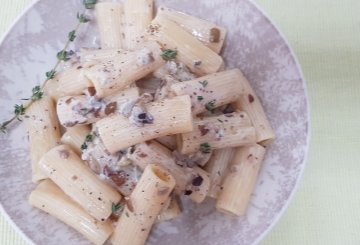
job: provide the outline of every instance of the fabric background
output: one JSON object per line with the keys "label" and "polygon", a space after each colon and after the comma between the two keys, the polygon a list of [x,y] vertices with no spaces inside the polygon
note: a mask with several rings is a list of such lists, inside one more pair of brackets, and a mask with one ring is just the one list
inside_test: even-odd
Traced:
{"label": "fabric background", "polygon": [[[303,179],[297,192],[288,209],[275,227],[260,245],[316,245],[320,244],[335,245],[339,244],[354,245],[360,244],[360,100],[360,0],[255,0],[278,26],[288,39],[298,56],[307,80],[312,116],[312,137],[309,158]],[[31,0],[0,0],[0,34],[3,35],[10,25],[26,6],[31,3]],[[7,220],[0,215],[0,245],[26,245],[24,241],[10,226]]]}

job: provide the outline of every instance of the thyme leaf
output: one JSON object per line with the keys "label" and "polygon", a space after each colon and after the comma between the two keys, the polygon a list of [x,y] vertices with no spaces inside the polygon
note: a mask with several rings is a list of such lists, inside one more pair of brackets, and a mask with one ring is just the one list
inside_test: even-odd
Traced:
{"label": "thyme leaf", "polygon": [[70,42],[73,42],[75,40],[76,36],[76,31],[74,30],[70,32],[69,31],[68,37]]}
{"label": "thyme leaf", "polygon": [[61,51],[57,53],[57,57],[59,61],[66,61],[70,60],[69,55],[69,53],[65,50],[61,50]]}
{"label": "thyme leaf", "polygon": [[167,49],[163,51],[161,55],[162,58],[167,61],[170,60],[175,59],[178,53],[177,50]]}
{"label": "thyme leaf", "polygon": [[35,86],[32,90],[32,94],[31,99],[32,101],[36,101],[42,99],[43,95],[43,94],[42,90],[40,86]]}
{"label": "thyme leaf", "polygon": [[90,21],[90,20],[86,15],[82,14],[81,15],[78,11],[77,15],[77,19],[78,19],[80,23],[86,23]]}
{"label": "thyme leaf", "polygon": [[112,203],[112,213],[116,213],[120,212],[124,209],[124,205],[122,205],[121,203],[117,203],[119,204]]}
{"label": "thyme leaf", "polygon": [[83,151],[87,149],[88,148],[87,143],[84,142],[81,146],[81,150]]}
{"label": "thyme leaf", "polygon": [[81,146],[81,150],[83,151],[87,149],[88,147],[88,143],[92,142],[94,140],[95,134],[93,134],[89,133],[91,134],[86,135],[84,142]]}
{"label": "thyme leaf", "polygon": [[88,134],[85,139],[85,142],[92,142],[94,138],[94,135],[90,134]]}
{"label": "thyme leaf", "polygon": [[14,107],[14,113],[18,120],[21,121],[21,119],[19,117],[25,114],[25,107],[21,104],[22,105],[17,105],[17,103]]}
{"label": "thyme leaf", "polygon": [[55,76],[56,72],[53,68],[53,70],[46,72],[47,81],[48,80],[53,79]]}
{"label": "thyme leaf", "polygon": [[83,0],[83,3],[86,9],[93,9],[95,6],[97,2],[97,0]]}
{"label": "thyme leaf", "polygon": [[211,153],[211,145],[210,147],[209,143],[204,143],[200,145],[200,151],[203,153],[207,154]]}

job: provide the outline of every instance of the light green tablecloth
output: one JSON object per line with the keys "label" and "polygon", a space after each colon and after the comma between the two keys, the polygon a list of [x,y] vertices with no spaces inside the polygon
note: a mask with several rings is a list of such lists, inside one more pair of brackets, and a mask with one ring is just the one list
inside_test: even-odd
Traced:
{"label": "light green tablecloth", "polygon": [[[299,190],[287,211],[273,230],[261,244],[266,245],[360,245],[360,92],[360,0],[257,0],[256,2],[264,9],[284,33],[292,45],[299,58],[307,80],[311,103],[312,117],[312,137],[309,161]],[[0,34],[4,32],[30,0],[1,0],[0,17]],[[13,230],[5,219],[0,217],[0,245],[22,245],[26,243]]]}

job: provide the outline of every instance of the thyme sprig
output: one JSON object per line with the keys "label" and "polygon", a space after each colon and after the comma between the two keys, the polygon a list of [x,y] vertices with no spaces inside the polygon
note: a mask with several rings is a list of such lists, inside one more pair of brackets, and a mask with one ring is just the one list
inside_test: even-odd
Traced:
{"label": "thyme sprig", "polygon": [[22,99],[29,102],[23,104],[17,105],[17,103],[14,107],[14,113],[13,117],[6,121],[0,124],[0,133],[6,133],[9,125],[16,120],[21,121],[21,116],[25,115],[26,110],[31,106],[34,102],[42,99],[44,94],[44,89],[49,80],[53,79],[55,77],[58,68],[61,62],[67,62],[70,58],[71,51],[68,51],[69,45],[76,39],[77,35],[76,35],[81,25],[90,21],[86,14],[87,9],[93,9],[98,1],[96,0],[83,0],[83,4],[85,8],[85,10],[82,14],[78,13],[77,14],[78,23],[74,29],[68,33],[67,40],[64,46],[64,48],[57,53],[57,61],[52,69],[45,74],[45,79],[41,86],[36,86],[32,89],[32,93],[31,97],[27,99]]}

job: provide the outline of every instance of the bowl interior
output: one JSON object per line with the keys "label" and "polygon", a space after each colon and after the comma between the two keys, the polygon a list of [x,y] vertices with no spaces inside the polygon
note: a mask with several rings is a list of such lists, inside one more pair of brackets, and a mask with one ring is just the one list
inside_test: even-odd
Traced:
{"label": "bowl interior", "polygon": [[[245,216],[241,218],[231,218],[215,212],[213,201],[209,200],[198,206],[184,200],[184,212],[180,218],[156,226],[149,239],[149,244],[165,245],[170,243],[176,245],[185,243],[189,245],[202,244],[252,244],[259,240],[275,222],[288,202],[304,167],[307,148],[308,128],[308,111],[305,84],[295,58],[286,42],[277,30],[255,5],[247,0],[216,0],[212,1],[200,0],[160,0],[156,2],[214,22],[228,28],[228,34],[223,54],[228,68],[240,68],[251,82],[262,102],[277,136],[275,143],[269,147],[249,208]],[[32,87],[38,84],[43,80],[45,72],[49,70],[56,60],[55,54],[61,49],[68,32],[76,25],[76,12],[81,9],[80,1],[42,1],[37,2],[18,22],[5,38],[0,48],[0,119],[11,116],[12,106],[20,101],[16,99],[28,97]],[[31,182],[31,172],[27,137],[24,127],[15,127],[7,136],[0,135],[0,180],[2,184],[0,191],[0,201],[5,211],[24,234],[37,245],[62,244],[90,244],[75,232],[61,223],[37,210],[31,208],[26,200],[34,186]],[[94,47],[98,44],[96,25],[91,23],[82,28],[75,47]]]}

